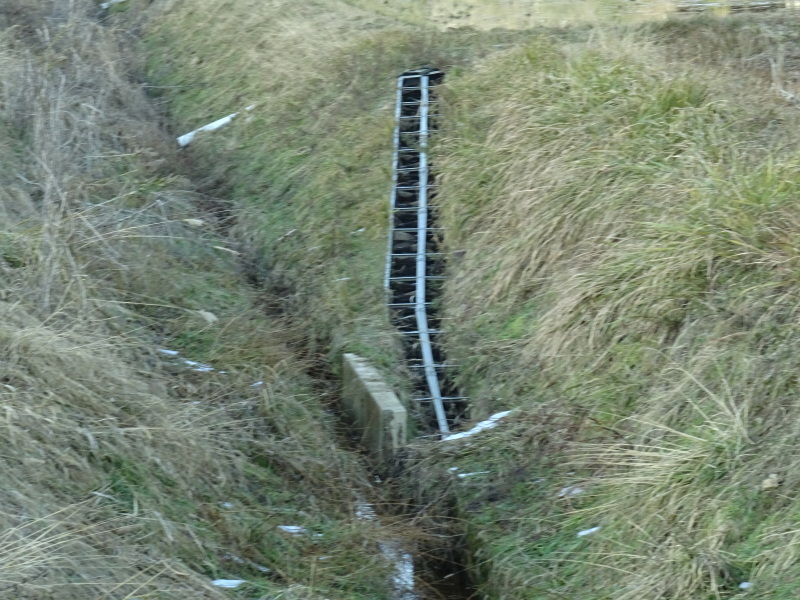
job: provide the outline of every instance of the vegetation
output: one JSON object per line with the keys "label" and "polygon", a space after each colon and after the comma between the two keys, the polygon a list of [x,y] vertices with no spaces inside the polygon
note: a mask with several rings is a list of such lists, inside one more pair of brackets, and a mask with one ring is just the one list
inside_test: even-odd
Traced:
{"label": "vegetation", "polygon": [[[250,216],[252,247],[264,249],[264,281],[288,292],[287,310],[302,320],[313,348],[358,350],[391,365],[394,358],[379,305],[392,91],[386,82],[403,69],[429,63],[449,71],[442,131],[436,151],[446,243],[462,258],[452,264],[445,309],[452,333],[447,343],[478,418],[504,408],[518,408],[505,426],[466,447],[422,444],[409,474],[427,498],[449,488],[469,529],[487,595],[511,598],[683,598],[782,597],[795,587],[792,484],[798,473],[787,449],[794,444],[795,349],[794,212],[797,173],[796,110],[782,67],[795,48],[787,18],[744,16],[723,21],[703,17],[655,25],[504,33],[440,32],[399,24],[332,2],[290,4],[174,7],[150,32],[151,71],[162,83],[182,90],[169,96],[176,119],[186,128],[252,102],[261,102],[258,117],[192,151],[199,161],[216,162],[218,177]],[[234,35],[257,53],[218,52]],[[455,482],[445,465],[489,473]],[[203,39],[193,35],[191,21],[195,17],[214,22]]]}
{"label": "vegetation", "polygon": [[[40,0],[0,7],[0,23],[13,24],[0,39],[0,309],[3,476],[3,593],[18,598],[385,598],[388,567],[375,551],[375,528],[354,518],[352,506],[367,489],[367,472],[354,455],[340,450],[327,404],[332,384],[308,374],[334,376],[343,350],[372,357],[401,388],[406,377],[381,301],[395,75],[426,63],[448,71],[435,158],[440,177],[441,217],[454,258],[443,304],[450,357],[463,365],[459,376],[477,419],[513,407],[500,426],[466,442],[415,442],[397,487],[428,504],[438,524],[453,506],[472,551],[471,566],[486,597],[538,600],[787,598],[798,586],[796,514],[797,363],[798,117],[792,67],[800,53],[796,19],[787,15],[678,19],[656,24],[505,31],[429,29],[418,12],[407,22],[393,6],[333,0],[136,1],[117,6],[104,26],[95,22],[93,2]],[[181,152],[161,127],[179,135],[234,112],[241,113],[226,130],[200,136]],[[211,578],[247,579],[236,591],[213,588]],[[286,536],[277,525],[303,525],[310,535]],[[183,358],[215,367],[205,373]]]}
{"label": "vegetation", "polygon": [[[1,597],[18,599],[249,598],[381,598],[390,566],[374,552],[375,528],[354,518],[352,505],[366,486],[366,471],[354,455],[336,449],[337,436],[317,385],[305,375],[306,365],[290,349],[295,332],[262,310],[265,297],[244,283],[232,239],[226,233],[233,218],[229,205],[198,192],[184,176],[174,141],[158,128],[161,120],[135,82],[137,67],[130,48],[121,47],[114,30],[96,23],[93,3],[41,0],[0,5],[0,21],[12,26],[0,38],[0,393],[2,402],[0,515]],[[210,585],[215,578],[244,579],[249,583],[230,591]],[[278,530],[279,525],[302,525],[309,533],[296,536]],[[213,365],[212,373],[196,363]]]}

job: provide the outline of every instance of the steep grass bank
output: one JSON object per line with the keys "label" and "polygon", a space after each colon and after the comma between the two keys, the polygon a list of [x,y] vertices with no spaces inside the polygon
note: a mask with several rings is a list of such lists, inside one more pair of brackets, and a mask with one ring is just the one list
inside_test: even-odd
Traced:
{"label": "steep grass bank", "polygon": [[[285,346],[295,334],[264,315],[255,292],[242,282],[233,239],[224,235],[231,218],[226,204],[194,191],[192,183],[180,175],[173,141],[157,128],[160,120],[133,79],[137,71],[111,30],[96,24],[94,2],[35,1],[2,3],[0,22],[10,26],[0,37],[0,400],[2,404],[0,491],[0,597],[17,599],[230,598],[383,598],[390,566],[374,551],[374,529],[352,516],[354,493],[365,488],[365,472],[356,459],[336,448],[333,423],[302,365]],[[210,585],[214,578],[244,579],[249,582],[229,592]],[[308,533],[295,536],[278,529],[279,525],[304,526]]]}
{"label": "steep grass bank", "polygon": [[[146,40],[149,78],[163,89],[177,133],[183,133],[254,103],[257,108],[219,135],[207,136],[186,150],[207,176],[207,184],[234,198],[241,214],[239,233],[247,241],[253,273],[268,289],[280,290],[284,308],[303,324],[310,352],[323,354],[336,369],[343,349],[368,356],[384,367],[399,370],[400,352],[384,313],[382,282],[386,246],[387,206],[394,110],[394,77],[408,68],[428,64],[446,67],[469,64],[514,34],[462,32],[441,36],[437,32],[400,24],[334,0],[289,2],[175,3],[163,11],[151,11]],[[404,377],[395,377],[396,384],[403,385]]]}
{"label": "steep grass bank", "polygon": [[461,488],[462,508],[472,515],[492,568],[490,589],[499,597],[674,598],[791,597],[800,573],[793,524],[798,506],[794,487],[800,471],[790,449],[797,444],[797,275],[798,110],[770,86],[769,64],[796,53],[790,25],[776,19],[719,21],[704,19],[649,27],[626,34],[597,32],[588,43],[563,45],[539,38],[449,79],[443,137],[436,159],[442,174],[441,200],[448,245],[464,257],[451,265],[445,309],[451,325],[450,354],[462,365],[462,386],[484,413],[520,406],[507,428],[462,453],[454,465],[490,473]]}

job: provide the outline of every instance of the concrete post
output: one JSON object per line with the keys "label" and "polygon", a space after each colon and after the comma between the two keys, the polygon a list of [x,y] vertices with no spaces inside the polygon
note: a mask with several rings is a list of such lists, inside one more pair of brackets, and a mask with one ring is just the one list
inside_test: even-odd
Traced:
{"label": "concrete post", "polygon": [[343,373],[343,402],[352,424],[362,434],[362,443],[379,463],[391,458],[397,450],[405,445],[407,432],[407,411],[376,369],[366,360],[354,354],[345,354]]}

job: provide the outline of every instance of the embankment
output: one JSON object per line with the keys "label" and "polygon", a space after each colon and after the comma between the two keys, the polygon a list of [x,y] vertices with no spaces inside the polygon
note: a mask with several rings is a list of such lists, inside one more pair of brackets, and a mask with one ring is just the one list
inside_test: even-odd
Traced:
{"label": "embankment", "polygon": [[[449,354],[463,365],[459,380],[478,417],[506,407],[518,409],[506,424],[467,446],[423,446],[412,472],[422,487],[455,489],[461,512],[481,546],[477,561],[486,568],[485,592],[500,598],[732,598],[752,588],[778,598],[795,584],[792,484],[800,472],[785,450],[795,444],[796,247],[797,116],[789,71],[797,46],[789,16],[678,20],[629,29],[587,28],[510,33],[442,32],[397,23],[331,1],[256,5],[247,2],[221,7],[176,4],[149,30],[150,74],[166,87],[175,122],[185,129],[255,101],[261,107],[252,120],[191,150],[240,205],[265,284],[283,290],[287,310],[302,318],[310,346],[335,358],[343,349],[370,356],[391,373],[398,354],[387,329],[380,298],[391,124],[391,81],[398,72],[427,63],[448,70],[441,141],[435,149],[446,242],[461,258],[450,265],[446,310]],[[479,474],[459,480],[446,466]]]}

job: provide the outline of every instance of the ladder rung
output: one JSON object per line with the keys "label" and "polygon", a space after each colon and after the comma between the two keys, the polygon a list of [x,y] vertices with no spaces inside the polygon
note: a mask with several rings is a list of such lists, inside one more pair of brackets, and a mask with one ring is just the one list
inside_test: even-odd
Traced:
{"label": "ladder rung", "polygon": [[[389,281],[414,281],[419,278],[415,276],[397,276],[395,277],[389,277]],[[427,280],[446,280],[446,277],[442,276],[425,276],[424,278]]]}
{"label": "ladder rung", "polygon": [[[415,307],[418,305],[415,303],[390,303],[386,305],[389,307]],[[423,304],[427,306],[431,305],[430,301]]]}
{"label": "ladder rung", "polygon": [[[469,397],[440,397],[439,400],[448,401],[458,401],[469,400]],[[437,399],[430,397],[425,398],[413,398],[412,400],[421,402],[426,401],[433,401]]]}
{"label": "ladder rung", "polygon": [[[427,333],[433,335],[442,334],[446,332],[443,330],[428,330]],[[420,331],[410,331],[406,332],[398,332],[402,335],[417,335],[421,333]]]}
{"label": "ladder rung", "polygon": [[[420,228],[393,228],[392,232],[393,231],[397,231],[404,232],[409,231],[418,232]],[[425,230],[428,231],[441,231],[445,230],[443,228],[433,227],[426,227]]]}

